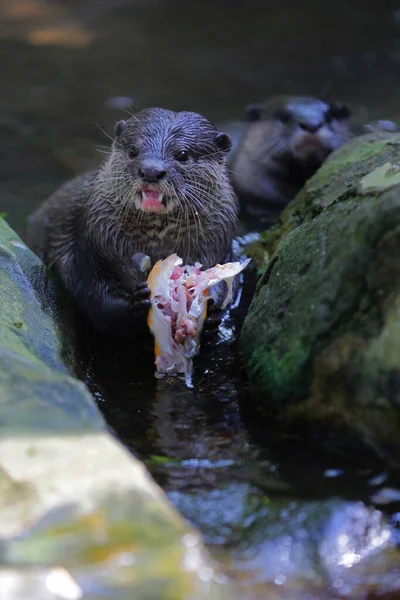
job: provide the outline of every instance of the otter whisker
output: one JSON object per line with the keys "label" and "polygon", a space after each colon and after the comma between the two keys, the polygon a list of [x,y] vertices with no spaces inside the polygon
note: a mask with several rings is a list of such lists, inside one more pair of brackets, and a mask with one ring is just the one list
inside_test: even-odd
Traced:
{"label": "otter whisker", "polygon": [[[216,207],[213,206],[211,200],[215,197],[211,193],[203,189],[196,186],[187,186],[187,191],[191,193],[191,197],[198,203],[199,210],[212,217],[216,211]],[[203,201],[199,204],[198,198]],[[207,206],[208,203],[211,206]]]}
{"label": "otter whisker", "polygon": [[134,114],[133,110],[127,109],[122,108],[121,111],[122,111],[129,115],[129,117],[135,117],[135,112]]}
{"label": "otter whisker", "polygon": [[209,212],[204,210],[204,208],[200,202],[198,201],[196,197],[191,194],[191,192],[187,191],[187,196],[191,199],[193,203],[198,209],[202,215],[204,217],[205,217],[210,227],[210,229],[214,228],[215,224],[215,222],[213,218],[213,215]]}
{"label": "otter whisker", "polygon": [[97,123],[95,121],[95,124],[102,132],[103,133],[115,144],[120,146],[120,144],[109,134]]}
{"label": "otter whisker", "polygon": [[[135,330],[137,317],[135,303],[126,300],[133,298],[132,291],[143,276],[136,271],[130,258],[138,251],[149,255],[152,263],[175,252],[188,264],[198,262],[208,267],[225,260],[231,254],[231,244],[237,216],[237,204],[230,182],[226,162],[226,153],[218,149],[218,132],[210,122],[199,114],[187,112],[177,113],[160,109],[149,109],[135,114],[125,109],[130,118],[117,124],[113,138],[96,122],[97,127],[113,142],[111,148],[98,144],[94,149],[105,156],[100,166],[77,178],[56,192],[39,211],[38,222],[42,218],[50,223],[51,235],[40,242],[44,249],[43,257],[59,275],[83,314],[93,321],[97,328],[116,333],[119,325],[122,331]],[[118,301],[118,310],[107,311],[110,299]]]}
{"label": "otter whisker", "polygon": [[223,150],[219,150],[211,153],[203,154],[203,157],[206,158],[217,156],[219,156],[224,157],[225,153]]}

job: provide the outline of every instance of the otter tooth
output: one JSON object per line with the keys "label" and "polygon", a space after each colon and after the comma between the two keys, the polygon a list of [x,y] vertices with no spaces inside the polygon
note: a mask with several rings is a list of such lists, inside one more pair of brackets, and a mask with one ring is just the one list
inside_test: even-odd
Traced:
{"label": "otter tooth", "polygon": [[[142,190],[141,193],[142,202],[146,200],[148,191],[153,192],[156,190],[150,189],[148,190]],[[164,195],[163,193],[159,193],[157,199],[157,201],[161,204],[166,205],[166,200],[164,199]]]}

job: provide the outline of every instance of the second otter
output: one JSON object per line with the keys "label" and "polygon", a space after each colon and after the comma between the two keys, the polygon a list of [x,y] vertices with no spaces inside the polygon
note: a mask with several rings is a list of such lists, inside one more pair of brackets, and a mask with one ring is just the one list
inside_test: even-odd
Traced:
{"label": "second otter", "polygon": [[139,252],[146,254],[154,262],[175,252],[189,265],[198,261],[206,268],[231,259],[232,245],[238,210],[237,200],[229,181],[226,159],[231,143],[230,136],[219,132],[207,119],[196,113],[186,112],[177,113],[159,108],[142,110],[128,120],[117,123],[111,152],[99,169],[87,173],[65,184],[51,196],[33,216],[28,228],[28,242],[43,260],[54,269],[74,299],[77,306],[100,330],[111,333],[131,333],[132,327],[145,322],[142,314],[148,311],[150,290],[146,286],[143,275],[132,257]]}
{"label": "second otter", "polygon": [[272,215],[280,212],[297,193],[320,166],[330,153],[348,140],[350,136],[348,124],[351,111],[343,104],[329,104],[315,98],[303,97],[277,97],[265,104],[247,106],[246,110],[247,128],[237,150],[232,166],[232,180],[239,197],[243,213],[251,216]]}

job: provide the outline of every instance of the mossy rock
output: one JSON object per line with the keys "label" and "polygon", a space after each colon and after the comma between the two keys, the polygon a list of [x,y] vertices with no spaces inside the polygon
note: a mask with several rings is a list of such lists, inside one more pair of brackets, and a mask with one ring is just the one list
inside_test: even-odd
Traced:
{"label": "mossy rock", "polygon": [[281,215],[279,224],[269,229],[260,235],[260,240],[249,245],[246,249],[246,254],[252,258],[261,273],[266,268],[281,240],[293,229],[317,216],[325,208],[352,193],[353,186],[357,184],[360,179],[376,168],[392,160],[396,161],[399,153],[400,145],[400,135],[389,133],[374,133],[355,138],[330,155],[318,172],[308,181],[298,195],[287,207]]}
{"label": "mossy rock", "polygon": [[148,474],[144,466],[114,439],[86,387],[73,376],[75,368],[73,340],[56,284],[46,268],[4,221],[0,219],[0,562],[0,589],[8,589],[8,600],[52,598],[123,598],[171,600],[233,598],[230,586],[203,546],[200,535],[183,520]]}
{"label": "mossy rock", "polygon": [[0,432],[16,432],[37,430],[41,432],[94,431],[104,427],[103,419],[92,401],[83,384],[70,376],[70,372],[74,372],[76,365],[73,346],[73,338],[62,318],[65,308],[58,293],[56,283],[42,263],[26,246],[10,227],[0,218],[0,362],[2,366],[0,370]]}
{"label": "mossy rock", "polygon": [[318,429],[324,427],[336,434],[340,445],[340,436],[362,440],[397,467],[400,463],[400,134],[375,134],[354,140],[332,155],[285,212],[279,241],[259,284],[243,328],[241,343],[253,397],[264,414],[276,413],[285,422],[305,421]]}

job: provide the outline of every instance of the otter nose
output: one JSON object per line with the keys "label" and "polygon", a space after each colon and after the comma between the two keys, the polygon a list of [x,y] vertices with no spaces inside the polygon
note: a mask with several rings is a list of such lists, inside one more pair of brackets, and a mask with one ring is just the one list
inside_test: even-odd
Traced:
{"label": "otter nose", "polygon": [[149,183],[157,183],[166,176],[166,171],[158,166],[151,165],[142,165],[138,170],[139,175],[143,180],[144,182]]}
{"label": "otter nose", "polygon": [[322,121],[316,120],[307,120],[299,123],[299,126],[304,130],[310,133],[314,133],[318,131],[322,126],[323,125]]}

